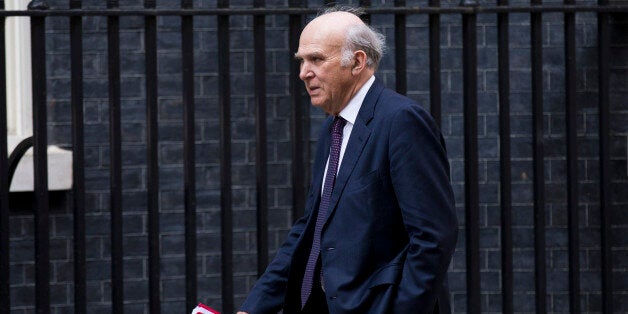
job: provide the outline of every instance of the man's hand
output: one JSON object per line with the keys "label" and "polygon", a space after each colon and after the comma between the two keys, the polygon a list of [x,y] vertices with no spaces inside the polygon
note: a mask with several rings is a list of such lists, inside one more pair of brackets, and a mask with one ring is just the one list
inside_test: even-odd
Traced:
{"label": "man's hand", "polygon": [[240,311],[235,314],[247,314],[249,313],[245,312]]}

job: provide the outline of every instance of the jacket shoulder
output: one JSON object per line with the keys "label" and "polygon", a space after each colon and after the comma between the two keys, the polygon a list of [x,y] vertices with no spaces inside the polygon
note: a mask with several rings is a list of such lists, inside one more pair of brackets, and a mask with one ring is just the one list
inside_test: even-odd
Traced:
{"label": "jacket shoulder", "polygon": [[406,96],[400,94],[386,87],[381,93],[377,101],[375,108],[375,115],[394,116],[401,111],[409,111],[416,112],[422,118],[427,120],[431,124],[433,121],[431,114],[422,106],[412,99]]}

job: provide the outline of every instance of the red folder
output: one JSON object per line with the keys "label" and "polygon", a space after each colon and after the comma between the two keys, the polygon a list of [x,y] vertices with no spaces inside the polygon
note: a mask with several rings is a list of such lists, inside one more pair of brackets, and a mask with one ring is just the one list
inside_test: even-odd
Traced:
{"label": "red folder", "polygon": [[192,314],[220,314],[220,312],[204,304],[200,303],[199,303],[197,307],[192,311]]}

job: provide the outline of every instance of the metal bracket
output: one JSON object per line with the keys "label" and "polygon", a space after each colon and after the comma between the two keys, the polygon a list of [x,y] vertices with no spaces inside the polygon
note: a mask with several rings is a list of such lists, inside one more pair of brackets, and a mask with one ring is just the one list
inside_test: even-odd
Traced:
{"label": "metal bracket", "polygon": [[11,153],[8,160],[9,171],[8,176],[8,182],[10,188],[12,180],[20,160],[25,154],[28,149],[32,147],[34,142],[32,136],[27,138],[26,138],[19,143],[14,149]]}
{"label": "metal bracket", "polygon": [[44,0],[34,0],[29,3],[27,8],[30,10],[45,10],[49,9],[49,4]]}

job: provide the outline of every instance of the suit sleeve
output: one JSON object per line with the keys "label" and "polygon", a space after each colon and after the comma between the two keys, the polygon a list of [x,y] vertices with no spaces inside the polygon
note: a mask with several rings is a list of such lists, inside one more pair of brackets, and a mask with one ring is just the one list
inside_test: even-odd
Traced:
{"label": "suit sleeve", "polygon": [[307,215],[298,220],[292,227],[287,239],[278,251],[274,259],[268,266],[264,273],[258,280],[250,292],[245,301],[239,309],[252,314],[257,314],[278,313],[284,304],[287,283],[290,270],[291,259],[298,240],[305,227],[307,220]]}
{"label": "suit sleeve", "polygon": [[457,239],[457,224],[453,194],[449,180],[449,167],[441,134],[429,114],[417,105],[404,107],[395,113],[391,126],[389,140],[391,178],[409,240],[409,245],[394,306],[394,313],[416,313],[431,312],[435,304],[436,298],[445,277]]}

